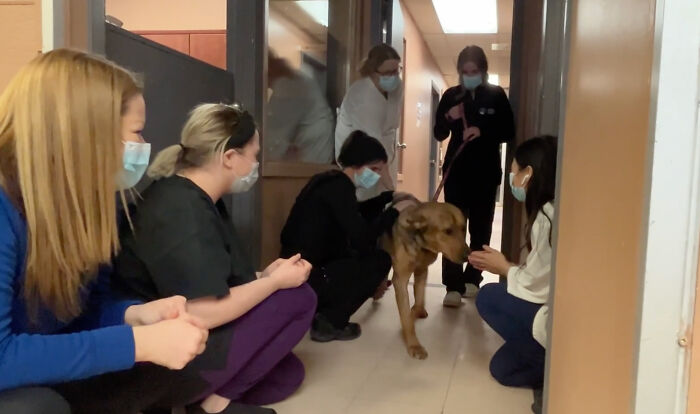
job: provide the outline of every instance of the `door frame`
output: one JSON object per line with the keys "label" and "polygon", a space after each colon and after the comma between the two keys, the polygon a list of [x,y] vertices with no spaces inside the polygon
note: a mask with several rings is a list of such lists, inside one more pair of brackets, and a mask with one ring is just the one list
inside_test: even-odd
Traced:
{"label": "door frame", "polygon": [[438,104],[441,97],[441,91],[434,81],[431,81],[431,95],[430,118],[429,152],[429,171],[428,192],[427,199],[431,200],[439,184],[441,177],[441,167],[442,163],[441,156],[441,144],[435,137],[434,133],[435,117]]}
{"label": "door frame", "polygon": [[[693,329],[698,322],[700,298],[697,294],[700,233],[700,106],[700,27],[696,24],[700,19],[700,4],[695,0],[657,1],[654,28],[654,58],[652,70],[647,169],[645,173],[647,198],[643,226],[642,254],[639,276],[640,282],[636,365],[633,406],[635,414],[660,413],[679,414],[700,411],[700,394],[688,393],[700,386],[698,354],[692,355],[693,350],[700,351]],[[691,375],[691,365],[696,375]]]}

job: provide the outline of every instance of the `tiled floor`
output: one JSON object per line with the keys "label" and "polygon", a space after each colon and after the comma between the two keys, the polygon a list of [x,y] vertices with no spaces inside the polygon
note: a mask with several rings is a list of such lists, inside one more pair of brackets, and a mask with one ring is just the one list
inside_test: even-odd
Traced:
{"label": "tiled floor", "polygon": [[[426,295],[429,318],[417,323],[418,336],[429,353],[428,359],[423,361],[414,360],[407,355],[401,339],[398,314],[392,292],[378,303],[369,302],[352,318],[363,326],[363,335],[355,341],[318,344],[305,339],[295,351],[306,364],[307,378],[301,389],[293,397],[273,407],[281,414],[466,414],[470,413],[501,414],[528,414],[532,400],[532,391],[502,387],[491,378],[488,371],[488,360],[503,341],[479,318],[472,300],[459,309],[446,309],[440,305],[445,291],[440,287],[429,286]],[[440,284],[439,260],[431,269],[430,283]],[[494,227],[494,248],[500,245],[500,228]],[[492,275],[486,278],[495,282],[496,277]]]}

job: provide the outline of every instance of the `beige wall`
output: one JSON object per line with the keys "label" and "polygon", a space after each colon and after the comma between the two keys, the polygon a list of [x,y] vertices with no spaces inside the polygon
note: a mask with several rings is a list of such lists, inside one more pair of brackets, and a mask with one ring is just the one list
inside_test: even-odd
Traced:
{"label": "beige wall", "polygon": [[41,51],[42,47],[41,14],[41,1],[23,1],[13,5],[12,2],[1,2],[0,7],[0,39],[4,39],[0,43],[0,90],[1,92],[20,67],[29,61]]}
{"label": "beige wall", "polygon": [[571,43],[565,117],[557,248],[548,410],[552,414],[622,414],[631,412],[639,287],[638,272],[640,263],[646,150],[649,131],[650,92],[655,0],[579,0],[572,3]]}
{"label": "beige wall", "polygon": [[[446,88],[445,81],[435,61],[417,27],[413,18],[401,2],[401,7],[404,17],[404,37],[406,41],[406,55],[404,64],[406,76],[404,112],[402,128],[404,128],[403,138],[407,146],[403,156],[403,179],[398,186],[400,191],[411,192],[421,199],[427,199],[429,180],[429,146],[432,139],[431,110],[431,94],[432,82],[436,85],[440,94]],[[422,116],[418,117],[418,107],[420,103]]]}
{"label": "beige wall", "polygon": [[105,0],[106,14],[114,16],[124,22],[124,28],[131,31],[154,30],[226,30],[226,0]]}

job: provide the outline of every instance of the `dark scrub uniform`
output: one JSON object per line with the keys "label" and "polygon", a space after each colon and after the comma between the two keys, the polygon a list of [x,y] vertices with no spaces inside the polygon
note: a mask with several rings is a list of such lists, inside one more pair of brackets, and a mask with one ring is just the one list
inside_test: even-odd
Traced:
{"label": "dark scrub uniform", "polygon": [[308,281],[318,295],[318,312],[340,330],[347,325],[350,317],[368,298],[372,297],[380,283],[385,280],[391,267],[391,257],[385,252],[377,248],[378,236],[392,226],[399,214],[394,208],[384,211],[385,205],[392,201],[393,192],[384,192],[379,196],[361,203],[357,202],[355,185],[347,175],[340,171],[329,171],[314,176],[298,196],[281,234],[282,257],[289,257],[299,253],[314,266]]}
{"label": "dark scrub uniform", "polygon": [[[146,301],[178,295],[191,299],[228,296],[229,288],[250,282],[256,279],[254,268],[244,252],[224,203],[220,200],[214,203],[204,191],[188,179],[176,176],[155,181],[144,193],[132,215],[133,232],[126,222],[120,232],[122,249],[115,260],[113,284],[117,290]],[[144,388],[140,393],[157,395],[164,386],[150,394],[151,382],[167,382],[167,394],[175,395],[180,403],[193,403],[213,393],[241,402],[257,405],[270,404],[286,398],[298,388],[304,377],[303,364],[290,352],[309,329],[316,303],[315,292],[306,284],[298,288],[278,291],[236,320],[212,330],[204,353],[196,358],[178,375],[172,375],[165,381],[158,376],[159,367],[150,369],[156,372],[137,380]],[[174,397],[154,401],[173,401]]]}
{"label": "dark scrub uniform", "polygon": [[[512,140],[515,134],[513,114],[507,97],[503,89],[497,85],[485,84],[476,88],[474,96],[460,86],[449,88],[443,95],[438,105],[434,134],[437,140],[442,141],[451,135],[444,162],[444,171],[453,162],[450,174],[445,183],[445,201],[459,207],[468,219],[471,250],[482,250],[482,246],[490,244],[497,189],[502,177],[501,161],[499,145]],[[465,282],[479,286],[483,279],[481,272],[469,265],[463,272],[462,265],[453,263],[443,257],[443,283],[449,291],[465,292]],[[457,159],[453,159],[463,140],[463,120],[446,120],[446,114],[451,108],[463,102],[466,121],[469,127],[479,127],[481,136],[468,143]]]}

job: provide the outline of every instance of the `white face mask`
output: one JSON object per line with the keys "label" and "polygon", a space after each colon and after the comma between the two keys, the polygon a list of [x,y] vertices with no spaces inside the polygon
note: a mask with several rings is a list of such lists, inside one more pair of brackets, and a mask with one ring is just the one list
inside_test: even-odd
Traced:
{"label": "white face mask", "polygon": [[246,176],[242,177],[237,177],[232,184],[230,190],[231,193],[240,193],[245,192],[250,190],[259,178],[259,162],[254,162],[251,170]]}

